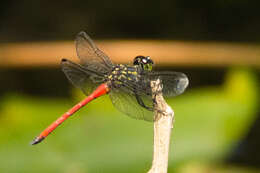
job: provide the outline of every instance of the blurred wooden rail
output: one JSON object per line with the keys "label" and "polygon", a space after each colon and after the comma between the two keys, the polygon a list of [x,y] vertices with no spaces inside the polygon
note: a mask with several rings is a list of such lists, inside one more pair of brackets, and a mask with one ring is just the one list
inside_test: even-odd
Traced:
{"label": "blurred wooden rail", "polygon": [[[127,63],[132,62],[132,59],[137,55],[148,55],[152,57],[156,64],[164,66],[169,66],[173,65],[178,66],[222,66],[238,65],[260,67],[260,46],[256,45],[238,44],[207,42],[192,42],[148,40],[143,40],[139,41],[129,40],[124,41],[120,40],[112,40],[108,41],[98,41],[96,42],[100,49],[110,56],[115,63]],[[30,43],[18,43],[0,44],[0,67],[29,67],[52,66],[58,66],[61,58],[68,58],[72,60],[77,60],[75,49],[74,42],[34,42]]]}

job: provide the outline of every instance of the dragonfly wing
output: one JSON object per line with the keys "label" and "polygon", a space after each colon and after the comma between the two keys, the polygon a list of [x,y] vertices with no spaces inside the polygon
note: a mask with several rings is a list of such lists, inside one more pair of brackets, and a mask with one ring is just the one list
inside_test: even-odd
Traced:
{"label": "dragonfly wing", "polygon": [[91,94],[94,90],[98,86],[102,83],[103,83],[103,79],[101,75],[97,73],[84,68],[84,67],[73,62],[65,59],[62,59],[61,64],[62,70],[65,74],[66,76],[73,85],[81,89],[85,95],[87,95]]}
{"label": "dragonfly wing", "polygon": [[143,95],[141,97],[141,95],[134,92],[133,92],[128,88],[124,86],[119,87],[121,88],[112,88],[109,94],[111,100],[113,104],[119,111],[124,113],[129,116],[135,119],[139,119],[149,121],[153,121],[154,119],[154,114],[152,110],[148,110],[148,109],[144,107],[139,104],[137,99],[141,99],[141,100],[145,105],[145,106],[149,107],[153,109],[153,102],[151,97]]}
{"label": "dragonfly wing", "polygon": [[110,59],[105,53],[98,49],[98,48],[91,39],[86,33],[82,31],[76,36],[76,40],[75,41],[77,54],[83,66],[94,71],[98,71],[104,73],[105,73],[109,72],[113,65],[113,64]]}
{"label": "dragonfly wing", "polygon": [[[170,72],[164,71],[166,72],[152,72],[148,73],[149,79],[144,82],[146,86],[149,86],[150,81],[160,79],[162,83],[163,87],[162,91],[165,98],[166,97],[171,97],[179,95],[183,93],[187,87],[189,82],[187,77],[184,73],[178,72]],[[151,88],[147,87],[146,88],[147,92],[151,92]]]}

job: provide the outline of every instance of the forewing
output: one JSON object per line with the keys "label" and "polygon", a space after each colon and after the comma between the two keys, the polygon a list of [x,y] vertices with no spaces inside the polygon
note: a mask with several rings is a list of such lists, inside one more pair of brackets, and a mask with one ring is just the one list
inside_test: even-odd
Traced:
{"label": "forewing", "polygon": [[171,97],[179,95],[183,93],[187,87],[189,82],[187,77],[184,73],[178,72],[174,72],[166,71],[164,72],[152,72],[148,73],[149,79],[144,82],[147,87],[145,87],[147,91],[147,92],[151,91],[151,88],[149,88],[151,79],[152,80],[155,80],[160,79],[163,86],[162,92],[164,97]]}
{"label": "forewing", "polygon": [[98,48],[91,39],[86,33],[82,31],[76,36],[76,40],[75,41],[77,54],[83,66],[94,71],[98,71],[105,74],[105,73],[109,72],[112,67],[113,64],[108,56],[100,50]]}
{"label": "forewing", "polygon": [[64,58],[61,62],[62,71],[64,72],[66,76],[73,85],[81,89],[85,95],[88,95],[92,93],[95,88],[102,83],[103,83],[103,79],[101,75],[97,73],[84,68],[82,66],[65,59]]}
{"label": "forewing", "polygon": [[[109,94],[109,95],[114,106],[121,112],[135,119],[139,119],[149,121],[153,121],[154,119],[154,115],[153,111],[150,111],[138,104],[136,97],[136,93],[132,91],[127,87],[123,86],[119,87],[121,88],[112,88]],[[151,106],[153,106],[152,102],[152,98],[148,96],[143,95],[142,98],[143,102],[148,105]]]}

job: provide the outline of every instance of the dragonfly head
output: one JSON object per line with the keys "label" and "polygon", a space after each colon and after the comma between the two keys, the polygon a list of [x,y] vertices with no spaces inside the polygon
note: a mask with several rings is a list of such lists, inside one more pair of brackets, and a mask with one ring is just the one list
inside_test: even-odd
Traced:
{"label": "dragonfly head", "polygon": [[143,70],[150,71],[151,71],[154,63],[153,63],[152,59],[148,56],[144,57],[146,56],[139,56],[135,57],[133,64],[136,65],[140,66]]}

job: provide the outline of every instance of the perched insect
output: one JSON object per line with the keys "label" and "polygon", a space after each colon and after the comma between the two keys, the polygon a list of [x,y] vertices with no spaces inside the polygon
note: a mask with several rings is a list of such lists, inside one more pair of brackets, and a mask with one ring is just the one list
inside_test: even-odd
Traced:
{"label": "perched insect", "polygon": [[111,100],[114,106],[120,111],[136,119],[142,119],[148,121],[153,121],[154,102],[152,98],[152,93],[150,83],[153,80],[161,79],[160,80],[163,87],[162,91],[165,98],[182,94],[188,85],[188,79],[185,74],[178,72],[156,72],[152,71],[153,63],[152,59],[148,56],[136,56],[132,65],[113,64],[109,57],[99,49],[85,32],[80,32],[76,37],[76,49],[78,57],[81,61],[81,65],[72,62],[66,59],[62,59],[61,64],[63,71],[72,84],[81,89],[87,97],[64,114],[43,131],[42,133],[33,140],[31,144],[36,144],[40,142],[45,138],[64,121],[89,102],[105,94],[109,94]]}

